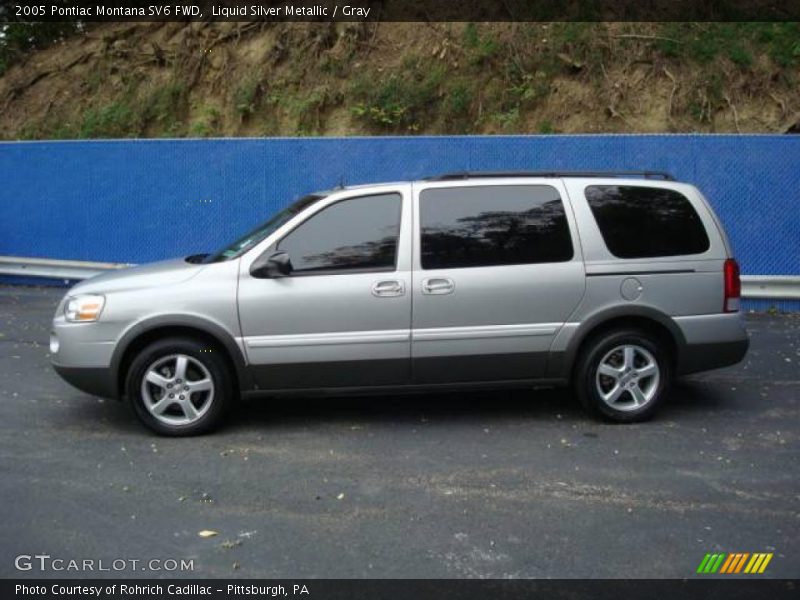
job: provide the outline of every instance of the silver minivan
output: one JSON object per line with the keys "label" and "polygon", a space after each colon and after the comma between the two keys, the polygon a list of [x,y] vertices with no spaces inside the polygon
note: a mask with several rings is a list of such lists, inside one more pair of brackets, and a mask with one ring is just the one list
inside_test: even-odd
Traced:
{"label": "silver minivan", "polygon": [[91,394],[128,399],[143,423],[160,434],[193,435],[215,427],[240,395],[259,394],[389,392],[472,387],[571,385],[585,409],[616,422],[638,422],[653,415],[674,376],[736,364],[746,354],[748,339],[739,310],[739,270],[719,220],[698,188],[657,172],[593,173],[454,173],[412,182],[346,187],[304,196],[246,235],[218,251],[106,273],[75,285],[56,308],[50,347],[55,370],[72,385]]}

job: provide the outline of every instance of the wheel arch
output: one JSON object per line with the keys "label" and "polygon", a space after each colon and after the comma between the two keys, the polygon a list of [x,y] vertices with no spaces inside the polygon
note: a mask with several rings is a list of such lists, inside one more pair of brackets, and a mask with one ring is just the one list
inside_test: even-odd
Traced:
{"label": "wheel arch", "polygon": [[189,315],[156,317],[137,324],[126,332],[117,344],[111,360],[111,368],[116,386],[118,397],[123,397],[125,382],[130,364],[137,353],[147,345],[159,339],[175,336],[191,337],[205,341],[217,347],[222,353],[223,357],[230,366],[239,390],[252,390],[252,381],[243,355],[232,335],[221,326],[206,319]]}
{"label": "wheel arch", "polygon": [[607,331],[619,328],[638,328],[650,333],[667,343],[673,368],[679,363],[680,356],[686,344],[685,338],[680,328],[671,317],[653,307],[639,306],[621,306],[601,310],[584,319],[570,340],[560,360],[556,359],[552,365],[553,375],[571,379],[581,351],[586,347],[586,343],[595,337]]}

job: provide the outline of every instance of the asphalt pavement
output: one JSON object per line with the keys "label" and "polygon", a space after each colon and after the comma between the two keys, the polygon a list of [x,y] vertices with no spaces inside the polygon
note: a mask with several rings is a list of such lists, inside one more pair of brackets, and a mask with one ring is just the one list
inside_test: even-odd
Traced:
{"label": "asphalt pavement", "polygon": [[[751,349],[743,364],[681,380],[655,421],[634,425],[607,425],[586,417],[563,390],[512,391],[381,397],[256,400],[245,401],[221,431],[201,438],[169,439],[154,436],[140,426],[125,403],[93,398],[66,385],[48,365],[48,325],[63,288],[0,287],[0,577],[135,577],[400,578],[690,578],[707,552],[773,552],[765,577],[800,576],[800,320],[797,315],[748,315]],[[15,570],[15,557],[37,554],[67,561],[126,561],[122,571],[85,572],[70,570]],[[152,559],[192,561],[193,571],[157,571],[142,566]]]}

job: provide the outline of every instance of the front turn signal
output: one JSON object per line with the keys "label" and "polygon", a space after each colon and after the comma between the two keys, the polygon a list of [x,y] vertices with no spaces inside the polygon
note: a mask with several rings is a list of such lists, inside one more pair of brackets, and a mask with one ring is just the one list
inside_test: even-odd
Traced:
{"label": "front turn signal", "polygon": [[90,322],[98,320],[105,304],[105,298],[101,295],[80,295],[69,299],[65,306],[65,316],[67,321],[72,322]]}

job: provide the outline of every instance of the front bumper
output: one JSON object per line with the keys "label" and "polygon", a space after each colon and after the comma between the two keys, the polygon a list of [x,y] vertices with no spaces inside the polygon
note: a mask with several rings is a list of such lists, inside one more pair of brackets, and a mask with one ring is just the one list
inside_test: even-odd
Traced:
{"label": "front bumper", "polygon": [[67,323],[59,311],[53,323],[50,339],[51,362],[56,372],[67,382],[78,389],[90,394],[108,398],[118,397],[118,389],[111,365],[111,360],[115,346],[114,338],[116,331],[103,323]]}
{"label": "front bumper", "polygon": [[110,368],[106,367],[64,367],[53,363],[54,370],[68,383],[79,390],[92,395],[109,398],[118,398],[119,394],[118,389]]}

